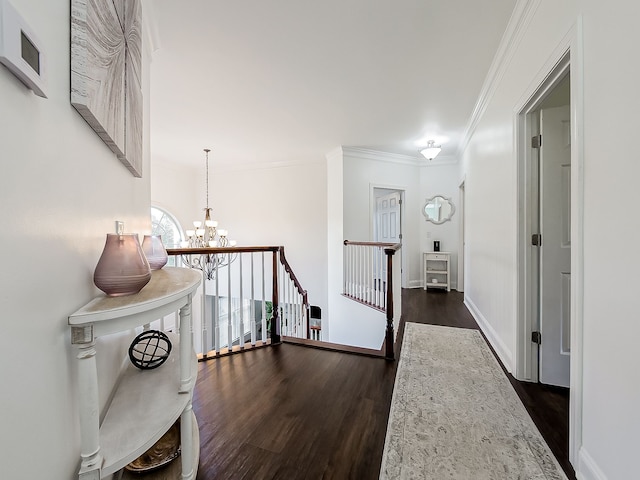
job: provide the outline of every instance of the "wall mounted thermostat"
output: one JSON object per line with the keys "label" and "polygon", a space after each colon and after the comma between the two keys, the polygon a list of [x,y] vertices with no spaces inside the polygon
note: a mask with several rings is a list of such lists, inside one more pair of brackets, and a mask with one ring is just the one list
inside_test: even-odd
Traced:
{"label": "wall mounted thermostat", "polygon": [[7,0],[0,0],[0,63],[4,64],[7,68],[38,96],[46,98],[45,90],[46,84],[45,78],[46,71],[44,59],[40,41],[24,19]]}

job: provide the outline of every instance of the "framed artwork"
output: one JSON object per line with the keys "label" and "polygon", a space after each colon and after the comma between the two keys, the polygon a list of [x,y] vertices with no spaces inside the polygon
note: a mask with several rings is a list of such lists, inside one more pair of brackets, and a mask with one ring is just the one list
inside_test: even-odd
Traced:
{"label": "framed artwork", "polygon": [[141,86],[142,42],[141,31],[141,0],[71,0],[71,103],[98,135],[137,178],[142,176],[143,102]]}

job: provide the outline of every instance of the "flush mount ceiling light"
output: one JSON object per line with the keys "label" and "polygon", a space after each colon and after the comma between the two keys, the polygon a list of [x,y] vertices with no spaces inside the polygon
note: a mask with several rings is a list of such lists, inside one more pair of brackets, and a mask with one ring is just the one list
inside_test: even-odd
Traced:
{"label": "flush mount ceiling light", "polygon": [[437,146],[435,145],[435,141],[431,140],[430,139],[427,143],[427,147],[423,149],[420,153],[426,158],[429,160],[433,160],[440,152],[441,150],[441,146]]}

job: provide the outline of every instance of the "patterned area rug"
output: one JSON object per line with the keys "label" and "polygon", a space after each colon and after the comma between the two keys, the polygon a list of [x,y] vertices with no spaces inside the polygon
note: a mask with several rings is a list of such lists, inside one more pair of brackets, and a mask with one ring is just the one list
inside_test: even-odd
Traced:
{"label": "patterned area rug", "polygon": [[567,478],[559,466],[480,333],[474,330],[411,323],[407,323],[396,378],[384,449],[380,479],[467,480],[554,480]]}

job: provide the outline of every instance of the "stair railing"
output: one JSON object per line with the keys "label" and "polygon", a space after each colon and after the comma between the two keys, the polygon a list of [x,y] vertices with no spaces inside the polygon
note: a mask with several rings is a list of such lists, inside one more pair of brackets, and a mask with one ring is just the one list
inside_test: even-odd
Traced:
{"label": "stair railing", "polygon": [[309,307],[307,291],[302,287],[286,258],[284,251],[284,247],[280,247],[279,253],[280,263],[280,283],[282,287],[279,300],[281,331],[282,335],[299,338],[311,338],[311,332],[309,322]]}
{"label": "stair railing", "polygon": [[199,349],[203,358],[224,355],[247,349],[280,343],[282,335],[309,338],[308,312],[309,308],[307,292],[302,287],[287,260],[282,246],[257,246],[253,247],[212,247],[167,249],[168,256],[174,256],[176,265],[188,268],[196,268],[202,271],[203,279],[199,325],[194,323],[200,342]]}
{"label": "stair railing", "polygon": [[363,242],[357,242],[345,240],[344,245],[343,295],[346,297],[375,309],[386,313],[385,350],[385,356],[389,359],[394,359],[394,301],[393,270],[393,256],[401,247],[401,243]]}

